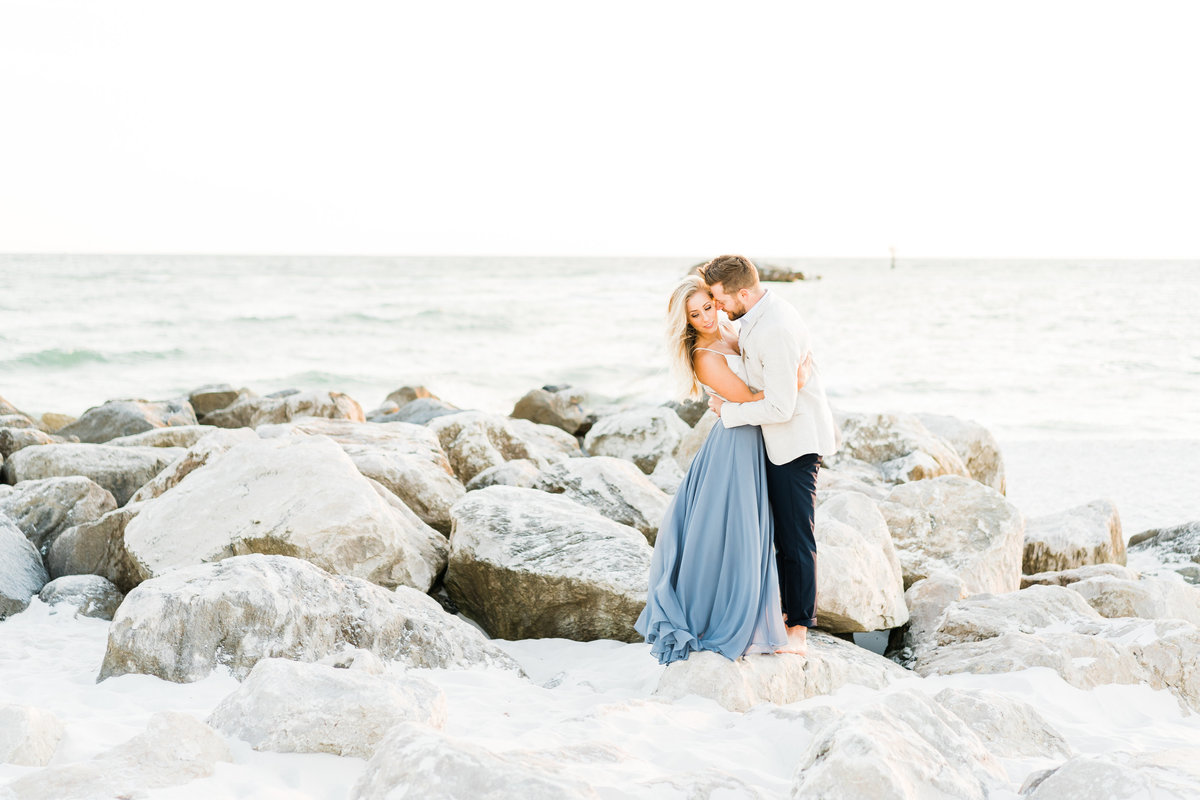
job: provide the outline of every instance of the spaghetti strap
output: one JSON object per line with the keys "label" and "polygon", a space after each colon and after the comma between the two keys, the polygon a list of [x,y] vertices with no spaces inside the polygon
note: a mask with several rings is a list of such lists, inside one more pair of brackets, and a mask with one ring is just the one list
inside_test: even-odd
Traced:
{"label": "spaghetti strap", "polygon": [[741,357],[738,354],[726,353],[709,348],[695,347],[694,350],[702,350],[715,353],[727,357]]}

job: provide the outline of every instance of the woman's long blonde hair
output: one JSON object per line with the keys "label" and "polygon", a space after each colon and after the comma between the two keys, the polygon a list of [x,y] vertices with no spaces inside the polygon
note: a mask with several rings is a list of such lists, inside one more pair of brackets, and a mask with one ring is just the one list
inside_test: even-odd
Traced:
{"label": "woman's long blonde hair", "polygon": [[689,399],[701,396],[703,392],[694,369],[693,354],[697,336],[696,330],[689,322],[687,306],[689,299],[698,292],[703,292],[711,297],[707,285],[698,275],[687,275],[673,290],[668,303],[667,320],[667,351],[678,394]]}

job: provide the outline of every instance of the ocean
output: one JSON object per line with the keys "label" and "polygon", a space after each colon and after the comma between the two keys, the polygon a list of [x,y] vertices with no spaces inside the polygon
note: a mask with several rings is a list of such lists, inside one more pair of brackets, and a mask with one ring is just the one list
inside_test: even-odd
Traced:
{"label": "ocean", "polygon": [[[704,256],[669,258],[386,257],[139,255],[2,255],[0,259],[0,395],[30,413],[55,411],[77,415],[111,397],[167,398],[209,383],[228,383],[265,393],[290,387],[346,391],[370,411],[400,385],[422,384],[456,406],[508,413],[521,394],[538,385],[567,383],[587,389],[599,400],[662,402],[671,394],[661,340],[666,299],[675,281]],[[1009,496],[1028,515],[1048,513],[1106,495],[1118,503],[1128,532],[1200,517],[1200,262],[921,260],[809,259],[762,259],[762,263],[802,270],[810,280],[768,285],[800,310],[812,331],[832,404],[842,411],[924,411],[973,418],[993,431],[1003,446],[1009,473]]]}

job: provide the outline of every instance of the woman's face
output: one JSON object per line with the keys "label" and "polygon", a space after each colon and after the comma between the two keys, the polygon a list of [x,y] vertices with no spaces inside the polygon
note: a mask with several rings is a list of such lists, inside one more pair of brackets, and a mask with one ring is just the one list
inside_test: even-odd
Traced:
{"label": "woman's face", "polygon": [[717,331],[718,313],[716,306],[710,294],[703,290],[693,294],[687,301],[687,311],[689,323],[697,332],[703,335],[713,334]]}

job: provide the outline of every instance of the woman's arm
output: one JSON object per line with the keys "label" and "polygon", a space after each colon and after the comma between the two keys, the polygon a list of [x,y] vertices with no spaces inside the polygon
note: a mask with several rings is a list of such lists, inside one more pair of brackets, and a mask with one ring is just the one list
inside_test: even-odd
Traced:
{"label": "woman's arm", "polygon": [[694,357],[695,367],[698,379],[726,400],[733,402],[751,402],[763,399],[763,392],[752,393],[745,383],[730,369],[725,356],[708,350],[697,350]]}

